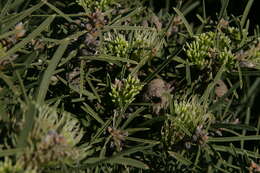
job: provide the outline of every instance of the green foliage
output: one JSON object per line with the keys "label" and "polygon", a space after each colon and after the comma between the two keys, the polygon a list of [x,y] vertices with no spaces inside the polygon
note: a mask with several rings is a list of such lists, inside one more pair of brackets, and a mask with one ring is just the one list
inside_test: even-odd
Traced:
{"label": "green foliage", "polygon": [[[1,0],[0,5],[0,156],[0,172],[35,172],[39,173],[56,172],[182,172],[257,172],[260,168],[259,157],[260,122],[258,109],[260,78],[260,31],[251,15],[250,10],[258,1],[249,0],[243,9],[237,7],[235,11],[238,16],[233,15],[234,6],[241,2],[225,1],[185,0],[158,2],[154,0],[102,0],[24,1]],[[215,8],[219,4],[220,9]]]}

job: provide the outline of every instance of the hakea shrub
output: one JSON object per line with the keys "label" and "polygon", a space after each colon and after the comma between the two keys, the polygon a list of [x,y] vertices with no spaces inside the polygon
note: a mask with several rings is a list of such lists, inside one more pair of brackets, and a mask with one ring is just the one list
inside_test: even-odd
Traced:
{"label": "hakea shrub", "polygon": [[70,114],[64,112],[59,115],[56,109],[50,107],[46,105],[36,105],[38,113],[32,130],[28,138],[29,143],[25,153],[19,156],[19,162],[21,162],[24,167],[41,168],[37,171],[41,172],[44,167],[48,166],[58,168],[62,164],[71,164],[75,163],[79,161],[85,157],[85,148],[76,145],[80,142],[83,135],[83,132],[80,127],[78,121],[70,116]]}
{"label": "hakea shrub", "polygon": [[172,149],[173,148],[180,143],[184,143],[188,145],[187,147],[189,148],[191,144],[198,144],[202,145],[206,143],[207,139],[207,130],[206,130],[210,123],[214,120],[214,116],[208,111],[207,105],[201,105],[197,97],[195,96],[188,99],[179,100],[175,100],[173,104],[174,110],[174,114],[168,114],[166,118],[165,122],[162,128],[161,133],[163,142],[168,149]]}

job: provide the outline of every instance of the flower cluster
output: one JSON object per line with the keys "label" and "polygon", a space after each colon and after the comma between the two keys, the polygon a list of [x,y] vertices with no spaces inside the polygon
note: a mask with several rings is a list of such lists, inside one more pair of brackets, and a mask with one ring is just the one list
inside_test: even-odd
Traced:
{"label": "flower cluster", "polygon": [[198,101],[197,97],[193,97],[187,100],[177,101],[174,102],[174,114],[172,115],[168,115],[164,125],[163,126],[161,133],[164,141],[166,145],[170,147],[174,145],[183,140],[194,142],[197,142],[201,144],[203,139],[207,139],[205,129],[201,128],[206,126],[211,122],[213,117],[211,113],[207,112],[207,106],[202,106]]}
{"label": "flower cluster", "polygon": [[128,34],[113,33],[109,32],[105,37],[105,40],[107,43],[105,47],[105,53],[111,55],[124,58],[128,56],[131,56],[128,58],[135,60],[139,62],[141,60],[145,57],[153,57],[159,54],[164,41],[163,39],[160,39],[158,32],[154,31],[135,31],[130,39]]}
{"label": "flower cluster", "polygon": [[0,162],[0,172],[3,173],[36,173],[36,169],[29,169],[31,168],[24,169],[22,164],[20,162],[16,162],[16,164],[12,164],[12,161],[8,158],[6,157],[4,161],[5,162]]}
{"label": "flower cluster", "polygon": [[118,35],[114,36],[109,33],[107,38],[104,39],[108,42],[108,43],[106,47],[106,54],[108,54],[119,57],[125,58],[127,56],[129,49],[129,45],[128,40],[127,42],[123,34],[116,34]]}
{"label": "flower cluster", "polygon": [[247,38],[248,32],[247,33],[246,29],[242,29],[240,33],[240,31],[239,28],[233,27],[226,27],[228,28],[224,31],[229,37],[232,41],[233,42],[239,41],[238,42],[242,40],[243,36]]}
{"label": "flower cluster", "polygon": [[188,57],[191,61],[193,63],[198,66],[202,68],[207,66],[208,65],[213,63],[220,64],[226,63],[227,67],[231,67],[236,64],[235,63],[235,59],[233,54],[232,53],[230,48],[231,42],[230,38],[228,37],[223,33],[206,32],[201,34],[194,37],[195,40],[190,43],[186,43],[186,47],[184,49]]}
{"label": "flower cluster", "polygon": [[76,147],[83,135],[83,132],[80,128],[77,120],[72,118],[69,114],[65,113],[60,117],[55,109],[45,105],[41,106],[36,105],[38,112],[38,116],[36,120],[32,131],[29,136],[29,147],[26,149],[27,151],[19,157],[19,161],[26,167],[40,168],[43,166],[51,165],[52,166],[58,166],[63,163],[74,163],[80,160],[85,157],[85,148]]}
{"label": "flower cluster", "polygon": [[77,3],[81,6],[87,11],[90,9],[92,10],[99,9],[102,11],[104,11],[108,9],[109,9],[110,5],[111,5],[116,1],[114,0],[94,0],[96,1],[90,0],[76,0]]}
{"label": "flower cluster", "polygon": [[163,44],[163,39],[160,39],[158,32],[154,31],[135,31],[134,34],[132,46],[134,50],[133,52],[133,56],[138,57],[152,56],[156,56],[160,51]]}
{"label": "flower cluster", "polygon": [[128,76],[128,78],[126,79],[121,80],[121,81],[117,79],[115,80],[115,84],[112,84],[111,87],[111,92],[109,93],[112,98],[112,100],[115,104],[121,106],[119,107],[123,107],[124,105],[132,103],[135,99],[135,96],[142,90],[143,86],[138,78],[132,76]]}

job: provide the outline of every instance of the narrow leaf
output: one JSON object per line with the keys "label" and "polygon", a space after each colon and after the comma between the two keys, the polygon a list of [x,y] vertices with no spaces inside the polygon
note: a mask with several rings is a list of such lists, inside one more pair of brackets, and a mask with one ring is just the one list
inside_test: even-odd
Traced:
{"label": "narrow leaf", "polygon": [[50,80],[55,71],[56,67],[64,53],[69,43],[70,42],[65,42],[59,46],[53,56],[49,63],[49,64],[43,75],[38,92],[36,97],[37,103],[42,104],[44,102],[47,92],[50,82]]}

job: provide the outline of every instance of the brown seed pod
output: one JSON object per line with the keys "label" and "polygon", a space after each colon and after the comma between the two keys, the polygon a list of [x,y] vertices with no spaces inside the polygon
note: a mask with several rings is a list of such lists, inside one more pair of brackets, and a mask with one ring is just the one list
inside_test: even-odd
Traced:
{"label": "brown seed pod", "polygon": [[218,82],[217,80],[215,91],[215,93],[217,97],[221,97],[225,95],[227,93],[228,89],[225,83],[221,80],[219,80]]}
{"label": "brown seed pod", "polygon": [[166,83],[164,80],[160,79],[154,79],[149,83],[146,91],[144,95],[144,100],[147,101],[152,102],[153,104],[153,112],[158,115],[159,114],[161,109],[163,109],[167,108],[168,104],[169,104],[167,94],[168,96],[172,89],[170,85],[171,84]]}

